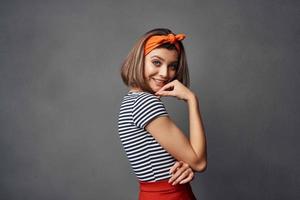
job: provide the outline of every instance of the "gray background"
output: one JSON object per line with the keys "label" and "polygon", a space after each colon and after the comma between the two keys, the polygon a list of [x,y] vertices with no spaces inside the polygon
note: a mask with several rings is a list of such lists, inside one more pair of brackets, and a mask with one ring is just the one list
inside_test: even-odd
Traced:
{"label": "gray background", "polygon": [[[127,90],[119,77],[119,67],[132,46],[143,33],[153,28],[166,27],[177,33],[184,33],[188,36],[183,42],[186,48],[191,76],[191,88],[198,94],[208,142],[208,169],[203,173],[197,174],[192,186],[197,198],[207,200],[226,199],[300,199],[299,186],[299,157],[300,103],[299,86],[300,81],[299,58],[299,1],[261,0],[239,1],[235,0],[219,1],[159,1],[155,0],[147,1],[6,1],[0,0],[0,191],[0,199],[10,200],[29,199],[57,199],[71,200],[88,199],[137,199],[138,184],[123,151],[117,132],[117,118],[121,99]],[[169,113],[184,131],[188,130],[187,108],[184,103],[172,98],[163,98]]]}

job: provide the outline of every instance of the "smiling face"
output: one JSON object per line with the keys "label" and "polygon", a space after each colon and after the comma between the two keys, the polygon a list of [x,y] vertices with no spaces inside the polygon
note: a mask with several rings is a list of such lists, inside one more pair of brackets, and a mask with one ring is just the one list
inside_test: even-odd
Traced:
{"label": "smiling face", "polygon": [[154,92],[156,92],[167,83],[171,81],[175,76],[177,71],[178,65],[178,54],[176,50],[169,50],[165,48],[159,48],[152,50],[150,53],[145,56],[144,69],[144,74],[145,80],[152,90]]}

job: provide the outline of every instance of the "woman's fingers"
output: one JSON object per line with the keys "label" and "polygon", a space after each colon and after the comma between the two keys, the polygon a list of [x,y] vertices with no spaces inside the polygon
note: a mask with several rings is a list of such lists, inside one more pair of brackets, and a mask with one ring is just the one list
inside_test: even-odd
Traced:
{"label": "woman's fingers", "polygon": [[176,96],[174,92],[175,91],[160,91],[154,94],[157,94],[155,95],[164,96]]}
{"label": "woman's fingers", "polygon": [[[175,182],[175,184],[176,184],[181,181],[189,175],[190,171],[190,170],[193,171],[190,168],[188,164],[184,163],[181,161],[179,161],[183,163],[182,164],[180,168],[176,168],[178,169],[176,171],[169,180],[169,183]],[[174,186],[174,183],[173,184]]]}
{"label": "woman's fingers", "polygon": [[186,170],[181,168],[177,170],[172,176],[169,180],[170,181],[168,182],[173,184],[174,181],[177,180],[178,176],[179,178],[184,172]]}
{"label": "woman's fingers", "polygon": [[[172,183],[172,185],[180,184],[184,184],[193,180],[194,176],[194,172],[189,166],[189,165],[181,161],[177,162],[176,162],[173,167],[172,170],[176,170],[174,174],[172,176],[169,180],[169,183]],[[179,168],[177,166],[180,166],[180,168]],[[178,168],[175,169],[176,166]]]}
{"label": "woman's fingers", "polygon": [[160,90],[155,93],[155,95],[166,96],[173,96],[175,95],[174,93],[174,89],[173,91],[174,87],[174,84],[171,82],[163,86]]}
{"label": "woman's fingers", "polygon": [[172,82],[174,81],[170,82],[165,85],[161,88],[160,89],[158,92],[164,91],[167,90],[172,90],[170,89],[174,88],[174,82]]}
{"label": "woman's fingers", "polygon": [[177,168],[181,167],[182,163],[183,162],[180,162],[176,161],[175,163],[170,169],[169,173],[172,174],[176,171]]}
{"label": "woman's fingers", "polygon": [[165,96],[175,96],[173,97],[177,96],[178,90],[177,92],[178,82],[179,81],[175,80],[173,81],[168,83],[161,88],[155,93],[156,95]]}
{"label": "woman's fingers", "polygon": [[191,171],[187,178],[184,179],[179,182],[179,184],[184,184],[193,180],[194,176],[194,173],[191,169]]}
{"label": "woman's fingers", "polygon": [[170,172],[172,175],[168,182],[171,183],[176,179],[178,175],[178,171],[182,166],[183,162],[179,161],[175,161],[177,162],[170,168]]}
{"label": "woman's fingers", "polygon": [[155,93],[155,95],[162,96],[171,96],[176,97],[180,100],[186,100],[188,97],[188,95],[191,91],[189,89],[176,79],[170,82],[165,85]]}
{"label": "woman's fingers", "polygon": [[186,179],[189,180],[191,179],[190,173],[192,172],[190,171],[192,170],[188,169],[184,171],[173,181],[172,185],[175,185],[185,180],[186,182]]}

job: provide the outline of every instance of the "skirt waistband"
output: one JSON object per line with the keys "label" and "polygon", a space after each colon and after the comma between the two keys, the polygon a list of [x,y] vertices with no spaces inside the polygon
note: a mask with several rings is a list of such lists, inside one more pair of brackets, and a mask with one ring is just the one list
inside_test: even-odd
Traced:
{"label": "skirt waistband", "polygon": [[161,180],[163,181],[151,182],[145,182],[139,181],[140,189],[139,196],[139,200],[191,200],[196,200],[196,199],[192,191],[191,187],[189,183],[183,184],[177,184],[173,186],[172,184],[168,183],[168,180]]}
{"label": "skirt waistband", "polygon": [[139,181],[140,191],[147,192],[164,192],[169,191],[167,192],[178,191],[183,190],[190,189],[190,185],[189,183],[183,184],[177,184],[173,186],[171,183],[168,183],[168,180],[159,180],[161,181],[151,182],[147,182]]}

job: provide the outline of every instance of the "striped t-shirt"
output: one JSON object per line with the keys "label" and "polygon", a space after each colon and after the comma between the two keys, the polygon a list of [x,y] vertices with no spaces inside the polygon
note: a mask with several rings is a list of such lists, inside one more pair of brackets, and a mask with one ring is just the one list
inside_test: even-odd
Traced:
{"label": "striped t-shirt", "polygon": [[168,114],[163,103],[161,102],[159,98],[154,95],[147,92],[128,92],[123,98],[120,108],[118,124],[119,137],[134,172],[137,177],[140,181],[155,182],[161,180],[170,178],[169,169],[175,164],[175,160],[155,139],[150,133],[146,131],[145,126],[153,119],[159,116],[167,116]]}

